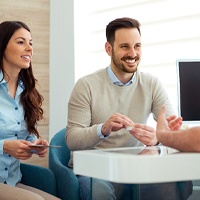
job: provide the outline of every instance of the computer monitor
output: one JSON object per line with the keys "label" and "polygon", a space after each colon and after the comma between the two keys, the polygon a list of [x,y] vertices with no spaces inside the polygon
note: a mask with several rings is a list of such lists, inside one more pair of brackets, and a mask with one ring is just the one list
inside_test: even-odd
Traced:
{"label": "computer monitor", "polygon": [[178,111],[179,115],[183,117],[183,123],[185,124],[189,124],[200,123],[200,59],[198,60],[177,60],[176,67],[177,65],[177,81],[178,89]]}

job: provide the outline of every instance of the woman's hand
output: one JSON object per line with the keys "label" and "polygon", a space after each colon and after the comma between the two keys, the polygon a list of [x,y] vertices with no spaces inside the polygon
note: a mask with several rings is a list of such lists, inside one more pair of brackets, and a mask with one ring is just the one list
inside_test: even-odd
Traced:
{"label": "woman's hand", "polygon": [[25,160],[30,158],[31,157],[33,153],[31,153],[31,147],[29,146],[31,143],[31,142],[23,140],[5,140],[4,143],[3,151],[8,154],[17,159]]}
{"label": "woman's hand", "polygon": [[[48,149],[47,151],[47,147],[34,147],[33,151],[34,150],[35,150],[37,155],[40,157],[45,157],[45,154],[46,156]],[[49,144],[47,140],[43,139],[38,139],[36,140],[32,143],[31,144],[39,145],[43,145],[48,146]]]}

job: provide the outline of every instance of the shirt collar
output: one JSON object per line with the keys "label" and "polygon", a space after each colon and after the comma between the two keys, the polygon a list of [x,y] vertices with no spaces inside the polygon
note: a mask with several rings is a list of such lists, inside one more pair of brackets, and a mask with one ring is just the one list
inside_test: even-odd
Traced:
{"label": "shirt collar", "polygon": [[[0,70],[0,84],[6,83],[5,79],[3,79],[3,73],[2,70]],[[3,79],[3,80],[2,79]],[[2,80],[2,81],[1,81]]]}
{"label": "shirt collar", "polygon": [[[20,92],[24,90],[24,85],[23,82],[20,77],[18,78],[18,84],[22,90]],[[1,81],[0,84],[5,84],[6,82],[5,79],[3,79],[3,73],[2,70],[0,70],[0,80]],[[3,79],[3,80],[2,79]],[[2,80],[2,81],[1,80]]]}
{"label": "shirt collar", "polygon": [[131,80],[124,84],[117,78],[111,68],[111,66],[108,66],[106,69],[109,79],[113,82],[113,84],[120,86],[127,86],[133,83],[134,75],[132,76]]}

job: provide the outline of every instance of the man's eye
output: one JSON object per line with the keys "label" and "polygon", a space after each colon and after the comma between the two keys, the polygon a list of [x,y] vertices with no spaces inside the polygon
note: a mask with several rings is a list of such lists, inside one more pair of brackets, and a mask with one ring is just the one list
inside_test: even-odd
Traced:
{"label": "man's eye", "polygon": [[141,44],[137,44],[136,46],[137,48],[141,47]]}
{"label": "man's eye", "polygon": [[122,48],[128,48],[128,46],[127,45],[123,45],[123,46],[120,47]]}

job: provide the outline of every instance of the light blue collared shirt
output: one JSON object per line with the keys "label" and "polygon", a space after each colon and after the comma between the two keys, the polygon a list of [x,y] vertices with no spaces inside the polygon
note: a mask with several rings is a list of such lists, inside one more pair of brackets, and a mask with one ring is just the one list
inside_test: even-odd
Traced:
{"label": "light blue collared shirt", "polygon": [[[111,68],[111,66],[108,66],[106,69],[106,71],[110,80],[114,83],[113,84],[120,86],[128,86],[133,83],[134,75],[132,77],[130,81],[124,84],[116,77]],[[105,136],[101,133],[101,128],[102,130],[103,123],[101,124],[99,124],[97,128],[97,133],[100,138],[104,138],[109,136],[109,134]]]}
{"label": "light blue collared shirt", "polygon": [[9,185],[15,186],[19,181],[20,183],[22,177],[20,169],[20,161],[17,159],[3,152],[3,147],[5,140],[26,140],[32,142],[36,139],[36,136],[28,133],[27,127],[26,123],[24,119],[24,111],[23,106],[20,101],[21,93],[23,92],[24,88],[23,82],[19,78],[15,99],[11,97],[8,91],[7,82],[3,79],[2,81],[3,75],[1,71],[0,72],[0,127],[0,183],[6,183]]}
{"label": "light blue collared shirt", "polygon": [[132,77],[128,82],[124,84],[121,82],[119,80],[115,75],[111,68],[111,66],[108,66],[106,69],[109,79],[113,82],[113,84],[120,86],[128,86],[133,83],[134,75]]}

